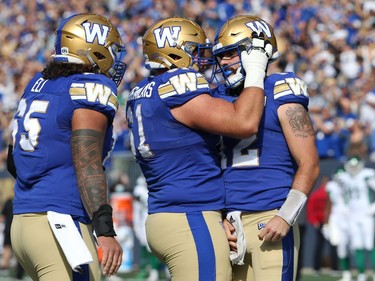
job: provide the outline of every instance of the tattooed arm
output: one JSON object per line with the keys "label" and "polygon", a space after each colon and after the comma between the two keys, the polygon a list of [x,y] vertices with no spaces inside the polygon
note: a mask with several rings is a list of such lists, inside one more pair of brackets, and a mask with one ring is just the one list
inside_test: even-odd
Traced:
{"label": "tattooed arm", "polygon": [[101,149],[103,141],[103,134],[91,129],[80,129],[72,132],[72,147],[75,167],[77,175],[77,180],[83,203],[91,219],[94,212],[102,205],[106,203],[106,184],[102,166],[101,155]]}
{"label": "tattooed arm", "polygon": [[[102,266],[103,274],[109,276],[114,275],[118,270],[122,261],[122,248],[114,237],[116,232],[107,225],[112,224],[112,216],[111,209],[109,214],[108,209],[109,207],[107,199],[107,188],[105,176],[102,165],[102,156],[104,137],[107,127],[107,117],[99,112],[87,109],[77,109],[74,113],[72,123],[72,137],[71,141],[73,160],[76,172],[78,185],[82,201],[86,210],[93,222],[95,221],[95,214],[99,213],[103,215],[98,221],[97,226],[104,226],[100,231],[102,235],[98,235],[97,242],[103,253],[102,260]],[[100,229],[96,229],[97,235]]]}
{"label": "tattooed arm", "polygon": [[283,131],[285,137],[289,148],[298,166],[298,169],[293,181],[292,188],[300,191],[307,195],[311,192],[319,173],[319,159],[315,142],[315,132],[309,116],[307,112],[301,104],[287,104],[280,107],[278,111],[279,117]]}
{"label": "tattooed arm", "polygon": [[285,237],[296,220],[306,201],[307,197],[311,191],[319,174],[319,159],[315,144],[315,133],[311,121],[307,112],[301,104],[289,104],[281,105],[278,110],[278,114],[284,135],[292,155],[298,166],[292,185],[292,189],[289,193],[287,198],[278,212],[266,225],[258,235],[259,239],[274,242],[278,241]]}
{"label": "tattooed arm", "polygon": [[107,188],[102,163],[102,155],[104,136],[107,125],[107,118],[102,114],[95,111],[84,109],[80,109],[75,111],[72,124],[72,138],[71,142],[72,146],[73,161],[75,166],[77,177],[78,185],[83,203],[91,219],[92,219],[93,213],[98,210],[100,206],[107,203]]}

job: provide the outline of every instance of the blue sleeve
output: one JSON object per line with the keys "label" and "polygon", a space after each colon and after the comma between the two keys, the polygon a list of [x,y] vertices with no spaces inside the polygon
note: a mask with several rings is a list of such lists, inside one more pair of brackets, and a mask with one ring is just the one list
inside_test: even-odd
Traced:
{"label": "blue sleeve", "polygon": [[303,105],[306,110],[308,110],[309,96],[307,91],[307,87],[303,80],[295,75],[294,73],[279,73],[268,76],[265,83],[267,88],[273,92],[273,96],[277,107],[287,103],[297,103]]}
{"label": "blue sleeve", "polygon": [[113,120],[118,108],[119,103],[117,97],[117,89],[115,84],[110,79],[103,75],[91,74],[83,74],[74,76],[71,82],[69,93],[73,104],[76,110],[78,108],[82,108],[91,109],[100,112],[107,116],[110,121]]}
{"label": "blue sleeve", "polygon": [[185,103],[191,99],[199,95],[204,94],[211,94],[210,86],[205,77],[200,73],[194,70],[190,69],[175,69],[164,74],[161,78],[162,82],[158,88],[158,93],[163,103],[164,103],[169,107],[177,106]]}

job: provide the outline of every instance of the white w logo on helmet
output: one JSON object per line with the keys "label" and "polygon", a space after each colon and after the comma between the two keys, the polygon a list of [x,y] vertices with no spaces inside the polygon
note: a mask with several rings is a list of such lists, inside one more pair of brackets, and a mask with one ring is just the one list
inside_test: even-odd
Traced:
{"label": "white w logo on helmet", "polygon": [[[177,42],[177,39],[181,30],[181,26],[173,26],[172,29],[169,27],[155,29],[153,33],[154,33],[155,38],[158,48],[162,48],[165,47],[167,40],[170,47],[176,46]],[[172,32],[173,29],[173,34]]]}
{"label": "white w logo on helmet", "polygon": [[96,37],[98,41],[98,44],[104,46],[109,33],[109,27],[105,25],[101,25],[97,23],[84,22],[82,25],[83,26],[85,31],[86,41],[89,43],[93,43],[95,39]]}
{"label": "white w logo on helmet", "polygon": [[248,27],[252,30],[257,32],[259,34],[261,30],[268,38],[270,38],[272,37],[272,34],[270,28],[266,22],[262,21],[251,21],[253,22],[249,22],[245,25]]}

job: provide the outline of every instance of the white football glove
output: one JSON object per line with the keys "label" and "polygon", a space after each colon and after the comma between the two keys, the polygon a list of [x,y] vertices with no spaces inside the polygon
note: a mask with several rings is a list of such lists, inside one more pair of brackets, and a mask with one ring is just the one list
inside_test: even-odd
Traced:
{"label": "white football glove", "polygon": [[228,87],[235,88],[239,86],[242,83],[244,76],[242,72],[242,67],[238,67],[235,73],[235,74],[229,76],[226,80],[226,84]]}
{"label": "white football glove", "polygon": [[272,47],[271,43],[267,40],[265,42],[264,35],[261,31],[259,35],[254,31],[252,34],[252,45],[248,51],[242,51],[241,54],[242,66],[246,73],[244,87],[259,87],[264,89],[264,80],[266,73],[268,62],[272,55]]}

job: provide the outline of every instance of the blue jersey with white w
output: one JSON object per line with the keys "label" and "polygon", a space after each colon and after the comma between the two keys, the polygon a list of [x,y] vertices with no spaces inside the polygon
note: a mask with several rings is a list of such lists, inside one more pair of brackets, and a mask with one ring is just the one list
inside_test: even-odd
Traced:
{"label": "blue jersey with white w", "polygon": [[[226,194],[226,207],[228,211],[237,210],[250,212],[270,210],[281,207],[291,187],[297,166],[288,148],[278,117],[277,111],[280,106],[287,103],[299,103],[307,109],[309,99],[305,83],[292,73],[276,73],[265,78],[265,103],[264,112],[259,127],[258,134],[244,140],[223,137],[222,164]],[[236,99],[225,95],[225,86],[220,86],[214,90],[215,96],[232,100]]]}
{"label": "blue jersey with white w", "polygon": [[224,190],[217,150],[217,145],[220,137],[201,131],[191,129],[175,119],[171,112],[171,108],[181,105],[199,95],[210,92],[209,84],[201,74],[191,69],[175,69],[155,77],[148,78],[140,82],[131,92],[127,105],[127,116],[131,132],[132,148],[138,162],[147,181],[149,192],[149,213],[162,212],[184,212],[222,209],[224,205]]}
{"label": "blue jersey with white w", "polygon": [[112,122],[118,107],[117,89],[113,81],[103,75],[95,74],[79,74],[48,80],[43,79],[40,73],[31,80],[19,102],[18,110],[15,115],[13,134],[14,148],[13,155],[17,172],[17,177],[15,187],[14,214],[31,213],[37,213],[49,211],[54,211],[71,215],[85,223],[89,220],[81,200],[71,153],[72,117],[75,109],[84,108],[94,110],[102,113],[108,117],[108,128],[106,133],[103,154],[103,160],[108,157],[113,145],[112,132]]}

